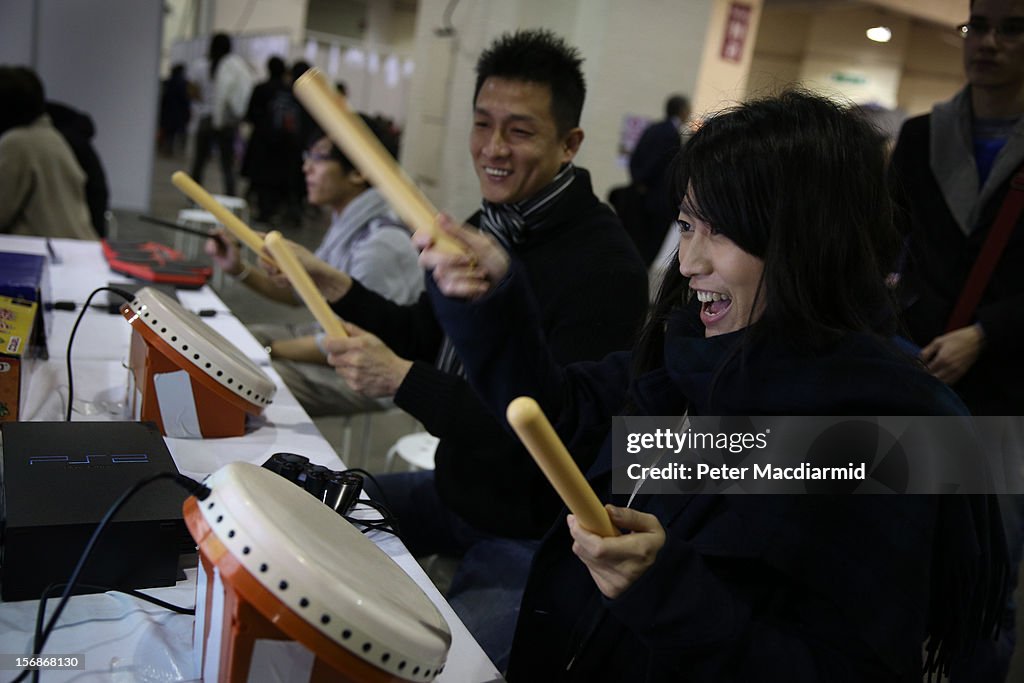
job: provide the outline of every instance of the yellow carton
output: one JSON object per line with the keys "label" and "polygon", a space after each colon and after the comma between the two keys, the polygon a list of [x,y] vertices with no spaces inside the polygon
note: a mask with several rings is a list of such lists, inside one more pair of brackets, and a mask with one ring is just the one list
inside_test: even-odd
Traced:
{"label": "yellow carton", "polygon": [[28,381],[34,354],[29,353],[29,342],[36,317],[37,302],[4,296],[0,296],[0,422],[18,420],[24,409],[28,393]]}

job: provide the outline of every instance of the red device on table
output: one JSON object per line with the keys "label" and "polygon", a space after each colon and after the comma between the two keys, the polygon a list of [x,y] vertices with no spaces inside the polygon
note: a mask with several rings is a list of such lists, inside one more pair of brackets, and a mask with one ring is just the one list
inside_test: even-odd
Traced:
{"label": "red device on table", "polygon": [[186,260],[183,254],[163,244],[152,241],[111,241],[103,240],[102,245],[104,257],[113,271],[147,282],[169,284],[177,287],[195,289],[205,285],[212,273],[212,267],[207,264]]}

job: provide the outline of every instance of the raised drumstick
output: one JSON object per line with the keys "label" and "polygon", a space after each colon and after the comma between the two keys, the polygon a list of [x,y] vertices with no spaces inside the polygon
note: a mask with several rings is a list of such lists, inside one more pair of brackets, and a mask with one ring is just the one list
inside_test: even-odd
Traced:
{"label": "raised drumstick", "polygon": [[438,230],[434,222],[438,212],[427,198],[406,175],[362,119],[349,108],[346,100],[320,70],[312,67],[295,81],[293,89],[298,99],[328,135],[385,197],[411,229],[425,231],[432,235],[437,249],[450,253],[464,253],[464,249],[447,235]]}
{"label": "raised drumstick", "polygon": [[177,188],[203,208],[208,211],[237,238],[255,252],[261,254],[263,246],[263,239],[253,230],[219,202],[187,174],[182,171],[177,171],[171,176],[171,181]]}
{"label": "raised drumstick", "polygon": [[603,537],[618,536],[619,532],[611,522],[608,514],[535,400],[529,397],[524,396],[514,399],[508,406],[506,414],[509,423],[571,512],[575,515],[583,527]]}
{"label": "raised drumstick", "polygon": [[274,258],[279,268],[286,276],[303,301],[329,337],[348,337],[346,330],[293,252],[279,231],[270,231],[264,241],[266,248]]}

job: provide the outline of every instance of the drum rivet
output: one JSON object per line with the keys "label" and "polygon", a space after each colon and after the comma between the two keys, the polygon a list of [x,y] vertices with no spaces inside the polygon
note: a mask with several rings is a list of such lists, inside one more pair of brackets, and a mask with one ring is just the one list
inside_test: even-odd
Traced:
{"label": "drum rivet", "polygon": [[419,671],[419,666],[416,666],[413,670],[413,675],[418,675]]}
{"label": "drum rivet", "polygon": [[[166,333],[167,329],[166,327],[162,328],[161,329],[161,333]],[[153,323],[156,324],[156,320],[154,320]]]}
{"label": "drum rivet", "polygon": [[215,505],[215,504],[212,500],[208,505],[208,509],[213,509]]}
{"label": "drum rivet", "polygon": [[233,379],[229,377],[227,380],[228,385],[233,383]]}
{"label": "drum rivet", "polygon": [[301,599],[299,603],[301,607],[306,608],[309,604],[309,600],[305,597]]}
{"label": "drum rivet", "polygon": [[233,530],[229,530],[228,535],[229,538],[234,538],[235,534],[235,531]]}
{"label": "drum rivet", "polygon": [[207,369],[211,368],[211,363],[208,362],[204,364]]}
{"label": "drum rivet", "polygon": [[369,652],[372,648],[372,644],[368,642],[363,644],[362,649],[365,652]]}
{"label": "drum rivet", "polygon": [[219,370],[216,373],[217,376],[219,377],[223,375],[223,371]]}
{"label": "drum rivet", "polygon": [[182,350],[186,351],[188,350],[188,346],[187,344],[183,344],[182,346]]}
{"label": "drum rivet", "polygon": [[402,670],[405,668],[406,664],[406,662],[405,661],[401,661],[398,666],[399,671],[400,670]]}
{"label": "drum rivet", "polygon": [[199,360],[200,356],[198,353],[197,353],[193,356],[195,360]]}
{"label": "drum rivet", "polygon": [[219,515],[216,520],[216,523],[221,523],[223,520],[223,515]]}
{"label": "drum rivet", "polygon": [[347,629],[342,632],[342,638],[346,640],[350,638],[352,634],[351,630]]}
{"label": "drum rivet", "polygon": [[263,574],[264,573],[268,570],[268,564],[264,563],[260,565],[260,570]]}
{"label": "drum rivet", "polygon": [[382,656],[382,662],[385,662],[389,661],[390,657],[390,654],[388,653],[384,653]]}
{"label": "drum rivet", "polygon": [[172,335],[171,340],[172,342],[176,342],[177,341],[177,337],[176,335]]}
{"label": "drum rivet", "polygon": [[329,615],[325,614],[321,616],[321,623],[325,625],[329,623],[331,619]]}
{"label": "drum rivet", "polygon": [[288,583],[283,580],[279,582],[279,589],[283,591],[288,589]]}
{"label": "drum rivet", "polygon": [[242,552],[244,552],[242,553],[246,555],[250,554],[251,550],[249,546],[244,546]]}

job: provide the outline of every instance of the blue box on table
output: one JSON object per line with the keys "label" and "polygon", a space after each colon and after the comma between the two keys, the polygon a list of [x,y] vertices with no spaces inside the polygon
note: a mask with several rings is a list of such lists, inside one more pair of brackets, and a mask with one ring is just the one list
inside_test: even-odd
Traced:
{"label": "blue box on table", "polygon": [[37,303],[37,317],[33,330],[29,353],[33,356],[44,359],[48,358],[47,339],[52,326],[51,322],[52,312],[48,310],[46,304],[51,300],[49,274],[46,256],[38,254],[0,251],[0,295]]}

